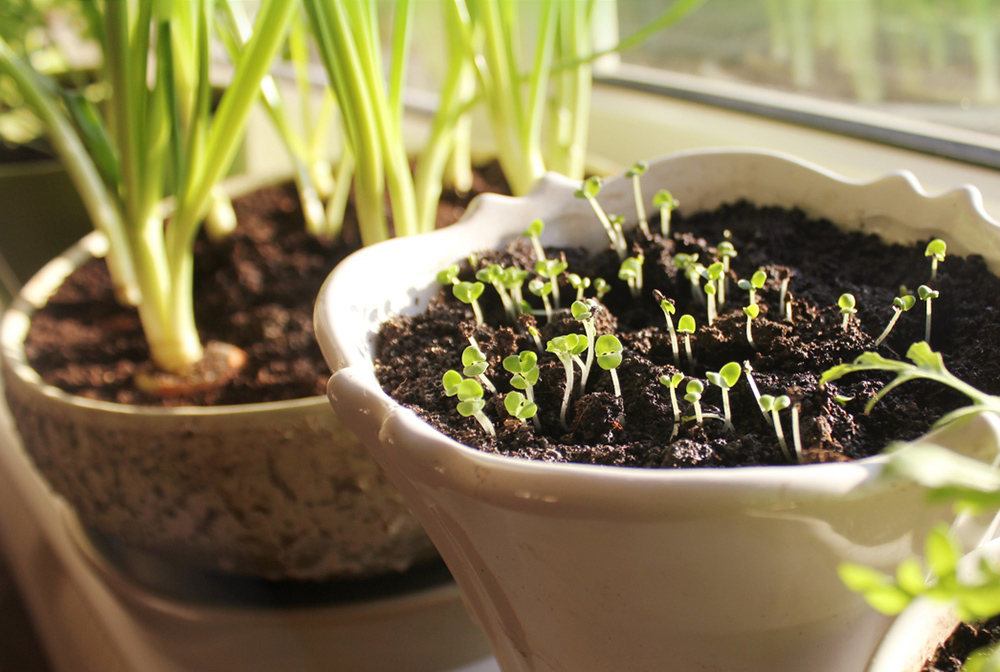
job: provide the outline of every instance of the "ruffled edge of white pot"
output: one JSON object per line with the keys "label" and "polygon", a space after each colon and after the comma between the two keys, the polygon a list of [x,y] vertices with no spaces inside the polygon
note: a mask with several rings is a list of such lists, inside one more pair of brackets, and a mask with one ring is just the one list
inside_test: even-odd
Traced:
{"label": "ruffled edge of white pot", "polygon": [[[438,556],[401,495],[351,432],[342,425],[323,396],[288,401],[205,408],[150,408],[85,399],[45,384],[27,362],[23,345],[32,315],[79,264],[104,252],[105,239],[94,233],[45,266],[24,287],[0,323],[0,342],[7,400],[24,448],[53,491],[67,500],[83,526],[136,550],[152,553],[183,566],[216,572],[273,579],[320,580],[362,577],[398,572]],[[264,186],[261,181],[241,181],[242,189]]]}
{"label": "ruffled edge of white pot", "polygon": [[[958,617],[949,603],[922,597],[915,600],[901,613],[894,620],[871,659],[867,672],[920,672],[924,665],[949,638],[960,622]],[[959,562],[959,574],[965,577],[974,576],[983,559],[995,567],[1000,561],[1000,539],[995,539],[972,551]]]}
{"label": "ruffled edge of white pot", "polygon": [[[325,285],[317,302],[316,333],[333,372],[327,391],[332,405],[401,489],[451,569],[505,671],[586,670],[730,669],[736,659],[742,671],[840,671],[863,668],[887,623],[841,584],[834,569],[844,559],[889,569],[914,551],[915,535],[947,512],[926,507],[919,487],[879,482],[881,456],[851,463],[741,469],[640,470],[529,461],[487,454],[459,444],[433,429],[382,391],[373,373],[372,348],[379,324],[389,316],[420,312],[437,289],[436,272],[475,251],[494,248],[522,232],[534,218],[545,220],[544,245],[606,247],[606,237],[586,202],[572,195],[578,184],[550,174],[524,199],[482,195],[459,225],[423,237],[392,241],[365,249],[342,262]],[[902,171],[870,183],[852,182],[794,158],[764,151],[714,150],[679,153],[651,161],[643,180],[648,212],[656,189],[668,188],[688,213],[745,198],[757,204],[801,207],[810,216],[825,216],[846,228],[877,233],[890,242],[910,242],[946,234],[952,254],[980,253],[1000,269],[1000,228],[984,213],[979,192],[966,186],[936,197],[927,196],[911,174]],[[999,432],[996,419],[981,416],[934,433],[928,439],[984,457],[996,454]],[[599,199],[609,213],[634,213],[631,182],[619,176],[605,183]]]}

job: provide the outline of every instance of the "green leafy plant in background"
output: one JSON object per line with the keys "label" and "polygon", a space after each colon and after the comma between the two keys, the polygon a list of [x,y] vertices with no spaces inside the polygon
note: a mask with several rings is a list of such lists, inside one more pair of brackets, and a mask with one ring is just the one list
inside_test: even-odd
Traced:
{"label": "green leafy plant in background", "polygon": [[[266,0],[261,4],[252,34],[235,65],[233,77],[213,115],[210,108],[209,53],[214,4],[211,0],[186,2],[112,2],[86,5],[104,54],[106,73],[113,91],[105,118],[86,98],[55,98],[52,82],[19,57],[0,39],[0,72],[13,79],[24,98],[45,125],[48,136],[80,194],[94,224],[109,240],[108,262],[119,299],[137,306],[154,363],[165,371],[180,372],[201,359],[203,351],[194,323],[192,284],[194,239],[212,203],[214,188],[229,168],[262,80],[282,43],[294,6],[293,0]],[[172,196],[170,217],[165,222],[164,197]]]}

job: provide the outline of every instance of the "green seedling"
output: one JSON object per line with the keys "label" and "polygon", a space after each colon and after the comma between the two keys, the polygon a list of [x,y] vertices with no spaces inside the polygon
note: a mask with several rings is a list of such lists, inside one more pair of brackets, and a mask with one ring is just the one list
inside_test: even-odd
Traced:
{"label": "green seedling", "polygon": [[675,305],[672,299],[668,299],[658,290],[653,290],[653,296],[658,302],[660,307],[664,314],[670,336],[675,365],[679,367],[680,364],[678,340],[674,326],[672,316],[676,311]]}
{"label": "green seedling", "polygon": [[489,283],[493,286],[500,298],[506,314],[512,321],[516,321],[518,312],[508,292],[504,282],[506,275],[505,269],[500,264],[492,264],[487,267],[479,270],[476,274],[477,280],[485,283]]}
{"label": "green seedling", "polygon": [[604,296],[610,291],[611,287],[603,278],[595,278],[593,282],[593,287],[594,287],[597,300],[601,301]]}
{"label": "green seedling", "polygon": [[770,426],[772,423],[770,416],[761,403],[761,395],[752,374],[753,368],[748,359],[746,360],[743,366],[747,381],[752,393],[766,423]]}
{"label": "green seedling", "polygon": [[452,291],[454,295],[459,301],[472,306],[477,324],[482,326],[483,322],[483,317],[481,309],[478,303],[478,299],[482,294],[484,290],[484,286],[482,282],[470,282],[460,281],[453,285]]}
{"label": "green seedling", "polygon": [[516,266],[512,266],[504,269],[501,281],[502,286],[510,292],[513,306],[517,313],[521,315],[524,311],[525,302],[523,296],[523,284],[527,280],[528,274],[527,270],[521,269]]}
{"label": "green seedling", "polygon": [[608,217],[611,224],[616,235],[623,245],[625,244],[625,240],[623,231],[626,220],[624,216],[609,214]]}
{"label": "green seedling", "polygon": [[593,312],[595,304],[590,302],[576,301],[571,305],[571,313],[576,320],[582,323],[585,331],[587,342],[587,358],[582,368],[580,384],[580,395],[584,394],[587,382],[595,354],[594,349],[594,345],[596,337],[596,329]]}
{"label": "green seedling", "polygon": [[442,376],[442,384],[448,397],[457,396],[458,400],[457,410],[464,417],[473,417],[477,420],[488,435],[495,436],[495,430],[490,420],[483,412],[485,405],[483,388],[476,380],[464,378],[455,370],[449,370]]}
{"label": "green seedling", "polygon": [[925,250],[925,257],[931,257],[931,280],[936,280],[937,276],[938,264],[944,261],[947,253],[947,243],[941,239],[933,239],[928,244]]}
{"label": "green seedling", "polygon": [[649,238],[650,234],[641,188],[641,176],[648,170],[648,163],[640,161],[633,164],[625,173],[626,178],[631,178],[633,186],[633,193],[635,202],[638,221],[638,225],[645,236]]}
{"label": "green seedling", "polygon": [[488,369],[488,363],[484,353],[479,349],[478,345],[474,344],[465,348],[462,355],[463,375],[469,378],[474,378],[479,380],[486,389],[495,394],[496,388],[485,374]]}
{"label": "green seedling", "polygon": [[576,290],[576,301],[583,301],[585,290],[591,286],[591,279],[586,277],[582,277],[574,273],[570,273],[566,276],[571,287]]}
{"label": "green seedling", "polygon": [[773,426],[782,451],[787,461],[791,462],[792,460],[782,428],[779,415],[779,411],[783,410],[791,405],[791,400],[787,395],[783,395],[776,397],[769,395],[762,395],[760,399],[760,403],[763,410],[770,413],[773,422]]}
{"label": "green seedling", "polygon": [[958,409],[946,415],[937,422],[936,427],[945,424],[974,413],[986,411],[1000,414],[1000,398],[983,392],[953,375],[945,368],[941,354],[933,351],[927,342],[918,342],[910,346],[906,355],[914,364],[888,359],[874,352],[863,353],[851,363],[846,363],[833,367],[822,374],[820,381],[821,385],[838,379],[847,374],[867,370],[878,370],[894,373],[896,378],[880,390],[866,405],[864,412],[868,413],[877,401],[894,388],[908,380],[923,379],[935,381],[949,386],[966,395],[972,400],[973,404]]}
{"label": "green seedling", "polygon": [[[512,374],[510,384],[518,390],[523,390],[528,401],[534,403],[535,401],[533,390],[534,385],[538,382],[540,372],[537,366],[537,355],[530,351],[524,351],[516,355],[511,355],[505,358],[502,363],[503,368]],[[534,425],[537,430],[541,429],[540,422],[536,415],[532,417]]]}
{"label": "green seedling", "polygon": [[766,273],[761,269],[754,273],[749,280],[739,280],[737,284],[739,288],[749,292],[749,305],[756,305],[757,301],[756,293],[763,288],[767,278]]}
{"label": "green seedling", "polygon": [[848,328],[851,317],[857,313],[856,304],[856,300],[853,294],[849,293],[843,293],[838,300],[838,306],[843,317],[842,322],[842,329],[846,332]]}
{"label": "green seedling", "polygon": [[552,289],[551,291],[556,310],[561,308],[561,299],[559,289],[559,277],[568,267],[567,261],[563,258],[558,260],[552,259],[548,259],[537,261],[535,265],[535,270],[538,275],[549,280]]}
{"label": "green seedling", "polygon": [[670,394],[673,412],[674,422],[673,430],[669,440],[672,441],[678,433],[681,420],[681,414],[679,405],[676,394],[676,389],[685,377],[680,373],[676,373],[670,377],[664,375],[659,378],[659,382],[668,388]]}
{"label": "green seedling", "polygon": [[613,335],[605,334],[598,338],[594,348],[598,365],[603,369],[609,371],[611,376],[616,397],[621,397],[621,391],[616,369],[622,362],[622,345],[618,338]]}
{"label": "green seedling", "polygon": [[779,290],[779,306],[783,308],[788,316],[786,317],[787,321],[791,322],[790,311],[790,299],[786,301],[788,294],[788,288],[791,276],[789,275],[782,279]]}
{"label": "green seedling", "polygon": [[570,397],[574,382],[574,357],[579,355],[588,346],[586,337],[575,334],[568,335],[552,338],[546,345],[546,350],[556,355],[564,367],[566,374],[566,384],[560,412],[560,422],[565,430],[569,429],[566,419]]}
{"label": "green seedling", "polygon": [[704,384],[699,380],[695,379],[688,382],[686,388],[685,400],[693,404],[695,412],[695,419],[698,424],[702,424],[703,420],[703,414],[700,402],[704,388]]}
{"label": "green seedling", "polygon": [[707,309],[708,321],[709,327],[713,324],[717,313],[716,306],[716,295],[722,293],[724,266],[722,262],[715,262],[702,271],[702,276],[706,281],[704,290],[707,298],[708,305]]}
{"label": "green seedling", "polygon": [[746,334],[748,342],[754,350],[758,349],[753,339],[752,330],[752,322],[759,316],[760,306],[755,303],[751,303],[751,304],[742,308],[743,311],[747,318],[746,329]]}
{"label": "green seedling", "polygon": [[879,346],[887,337],[903,312],[909,311],[915,305],[916,301],[915,296],[908,294],[896,297],[893,302],[893,309],[894,313],[892,317],[883,332],[875,341],[875,347]]}
{"label": "green seedling", "polygon": [[669,191],[665,190],[660,190],[655,195],[653,201],[654,206],[658,207],[660,211],[660,224],[661,234],[665,237],[670,236],[671,218],[672,211],[677,208],[679,204]]}
{"label": "green seedling", "polygon": [[925,335],[924,340],[930,342],[932,315],[932,300],[938,298],[940,293],[926,285],[921,285],[918,289],[918,295],[921,300],[925,301],[926,305]]}
{"label": "green seedling", "polygon": [[675,265],[685,276],[691,286],[692,299],[701,306],[706,304],[705,296],[701,290],[701,274],[705,267],[698,262],[699,255],[696,253],[692,254],[680,253],[675,255],[673,260]]}
{"label": "green seedling", "polygon": [[536,256],[537,262],[546,261],[546,255],[540,241],[540,237],[544,229],[544,222],[540,219],[535,219],[528,227],[522,235],[526,237],[530,240]]}
{"label": "green seedling", "polygon": [[553,291],[553,286],[551,282],[545,282],[540,279],[534,278],[528,284],[528,289],[532,294],[541,298],[543,302],[544,310],[547,321],[551,321],[553,314],[552,306],[548,297]]}
{"label": "green seedling", "polygon": [[793,440],[793,445],[798,463],[801,464],[803,461],[803,456],[801,440],[799,417],[800,415],[800,408],[799,404],[794,404],[791,409],[792,436]]}
{"label": "green seedling", "polygon": [[633,298],[640,298],[643,286],[643,269],[644,255],[640,252],[637,256],[624,259],[621,263],[618,274],[619,279],[626,281],[628,285]]}
{"label": "green seedling", "polygon": [[693,356],[690,338],[696,332],[696,323],[694,317],[690,315],[684,315],[680,317],[677,326],[677,332],[684,335],[685,350],[690,370],[693,370],[696,362]]}
{"label": "green seedling", "polygon": [[541,335],[538,329],[534,326],[528,326],[528,332],[532,339],[535,344],[537,350],[540,352],[543,350],[543,347],[541,339]]}
{"label": "green seedling", "polygon": [[521,421],[524,425],[528,419],[532,419],[536,417],[538,408],[534,402],[529,400],[520,392],[514,391],[507,394],[504,399],[504,407],[511,416]]}
{"label": "green seedling", "polygon": [[593,176],[586,179],[576,191],[575,196],[579,198],[584,198],[588,201],[606,232],[613,247],[622,261],[626,256],[626,242],[620,232],[620,228],[616,229],[596,198],[600,191],[603,183],[599,177]]}
{"label": "green seedling", "polygon": [[719,284],[718,301],[720,306],[726,303],[726,293],[728,290],[728,278],[730,271],[731,259],[737,256],[738,254],[733,245],[729,240],[723,240],[717,247],[717,255],[721,258],[723,266],[722,280]]}
{"label": "green seedling", "polygon": [[439,272],[436,277],[438,284],[447,285],[449,284],[454,285],[459,282],[458,276],[460,268],[457,263]]}
{"label": "green seedling", "polygon": [[722,367],[718,372],[707,372],[706,375],[709,381],[720,388],[722,392],[724,421],[725,421],[725,431],[731,432],[735,430],[731,420],[731,415],[729,395],[729,390],[734,387],[742,372],[741,366],[736,362],[730,362]]}

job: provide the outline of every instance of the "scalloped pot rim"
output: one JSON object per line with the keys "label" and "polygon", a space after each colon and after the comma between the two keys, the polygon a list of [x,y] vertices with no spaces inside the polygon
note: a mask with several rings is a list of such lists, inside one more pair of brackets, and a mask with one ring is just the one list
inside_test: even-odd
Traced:
{"label": "scalloped pot rim", "polygon": [[212,416],[222,414],[262,413],[278,411],[283,412],[296,407],[311,407],[328,402],[322,395],[283,401],[204,407],[186,406],[174,407],[151,407],[96,400],[71,394],[44,382],[27,361],[23,346],[33,313],[45,305],[52,293],[73,270],[92,257],[103,257],[107,250],[107,239],[99,232],[92,232],[43,267],[26,283],[0,320],[0,345],[3,349],[3,357],[13,373],[36,388],[40,393],[49,399],[83,409],[114,414],[141,414],[151,416]]}
{"label": "scalloped pot rim", "polygon": [[[850,492],[876,475],[886,459],[881,455],[850,463],[722,469],[693,468],[681,470],[631,469],[579,464],[547,463],[485,453],[459,443],[438,432],[383,393],[374,375],[370,354],[378,325],[391,315],[420,312],[436,288],[435,272],[473,251],[493,248],[522,232],[533,219],[540,218],[547,224],[541,240],[545,246],[582,245],[596,249],[607,241],[586,202],[573,196],[578,183],[550,172],[525,198],[480,195],[461,222],[447,229],[414,238],[392,240],[356,252],[337,267],[320,292],[316,313],[317,337],[333,372],[327,391],[335,408],[370,448],[376,437],[388,445],[408,441],[413,452],[427,459],[409,461],[408,468],[448,474],[447,483],[456,488],[456,477],[481,496],[522,499],[524,504],[586,499],[598,505],[605,488],[610,488],[605,505],[612,505],[611,494],[622,486],[648,490],[651,497],[691,501],[693,506],[703,507],[727,489],[739,485],[740,497],[753,497],[755,490],[830,496]],[[933,197],[928,195],[910,171],[899,171],[869,182],[852,181],[794,157],[767,151],[712,150],[677,153],[650,162],[643,180],[648,212],[659,174],[669,174],[673,180],[667,186],[687,211],[704,210],[745,196],[759,205],[799,206],[811,216],[825,216],[847,229],[878,233],[892,242],[910,242],[934,236],[946,237],[952,254],[982,253],[996,272],[1000,265],[1000,224],[984,212],[981,194],[974,186],[962,186]],[[607,211],[633,213],[626,227],[636,225],[630,180],[618,175],[605,183],[599,198]],[[957,430],[995,441],[999,424],[993,418],[978,418],[970,425],[934,431],[929,437],[946,444],[956,440]],[[563,224],[582,216],[594,226],[569,228]],[[523,487],[511,494],[508,477],[516,478]],[[597,490],[580,491],[581,477]],[[374,273],[373,268],[393,268],[393,273]],[[431,481],[445,481],[430,474]]]}

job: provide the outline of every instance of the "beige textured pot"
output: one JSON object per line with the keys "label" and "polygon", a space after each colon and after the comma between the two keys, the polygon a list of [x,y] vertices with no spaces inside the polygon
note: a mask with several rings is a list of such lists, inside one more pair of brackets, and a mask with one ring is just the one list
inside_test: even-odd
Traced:
{"label": "beige textured pot", "polygon": [[149,551],[184,564],[208,570],[275,579],[322,579],[369,576],[399,571],[437,555],[400,495],[352,434],[340,423],[322,396],[299,400],[209,408],[148,408],[83,399],[44,384],[25,359],[23,342],[33,310],[42,305],[74,268],[101,250],[103,239],[93,234],[44,267],[24,288],[0,325],[3,373],[9,406],[25,448],[53,490],[69,502],[84,526],[138,550]]}

